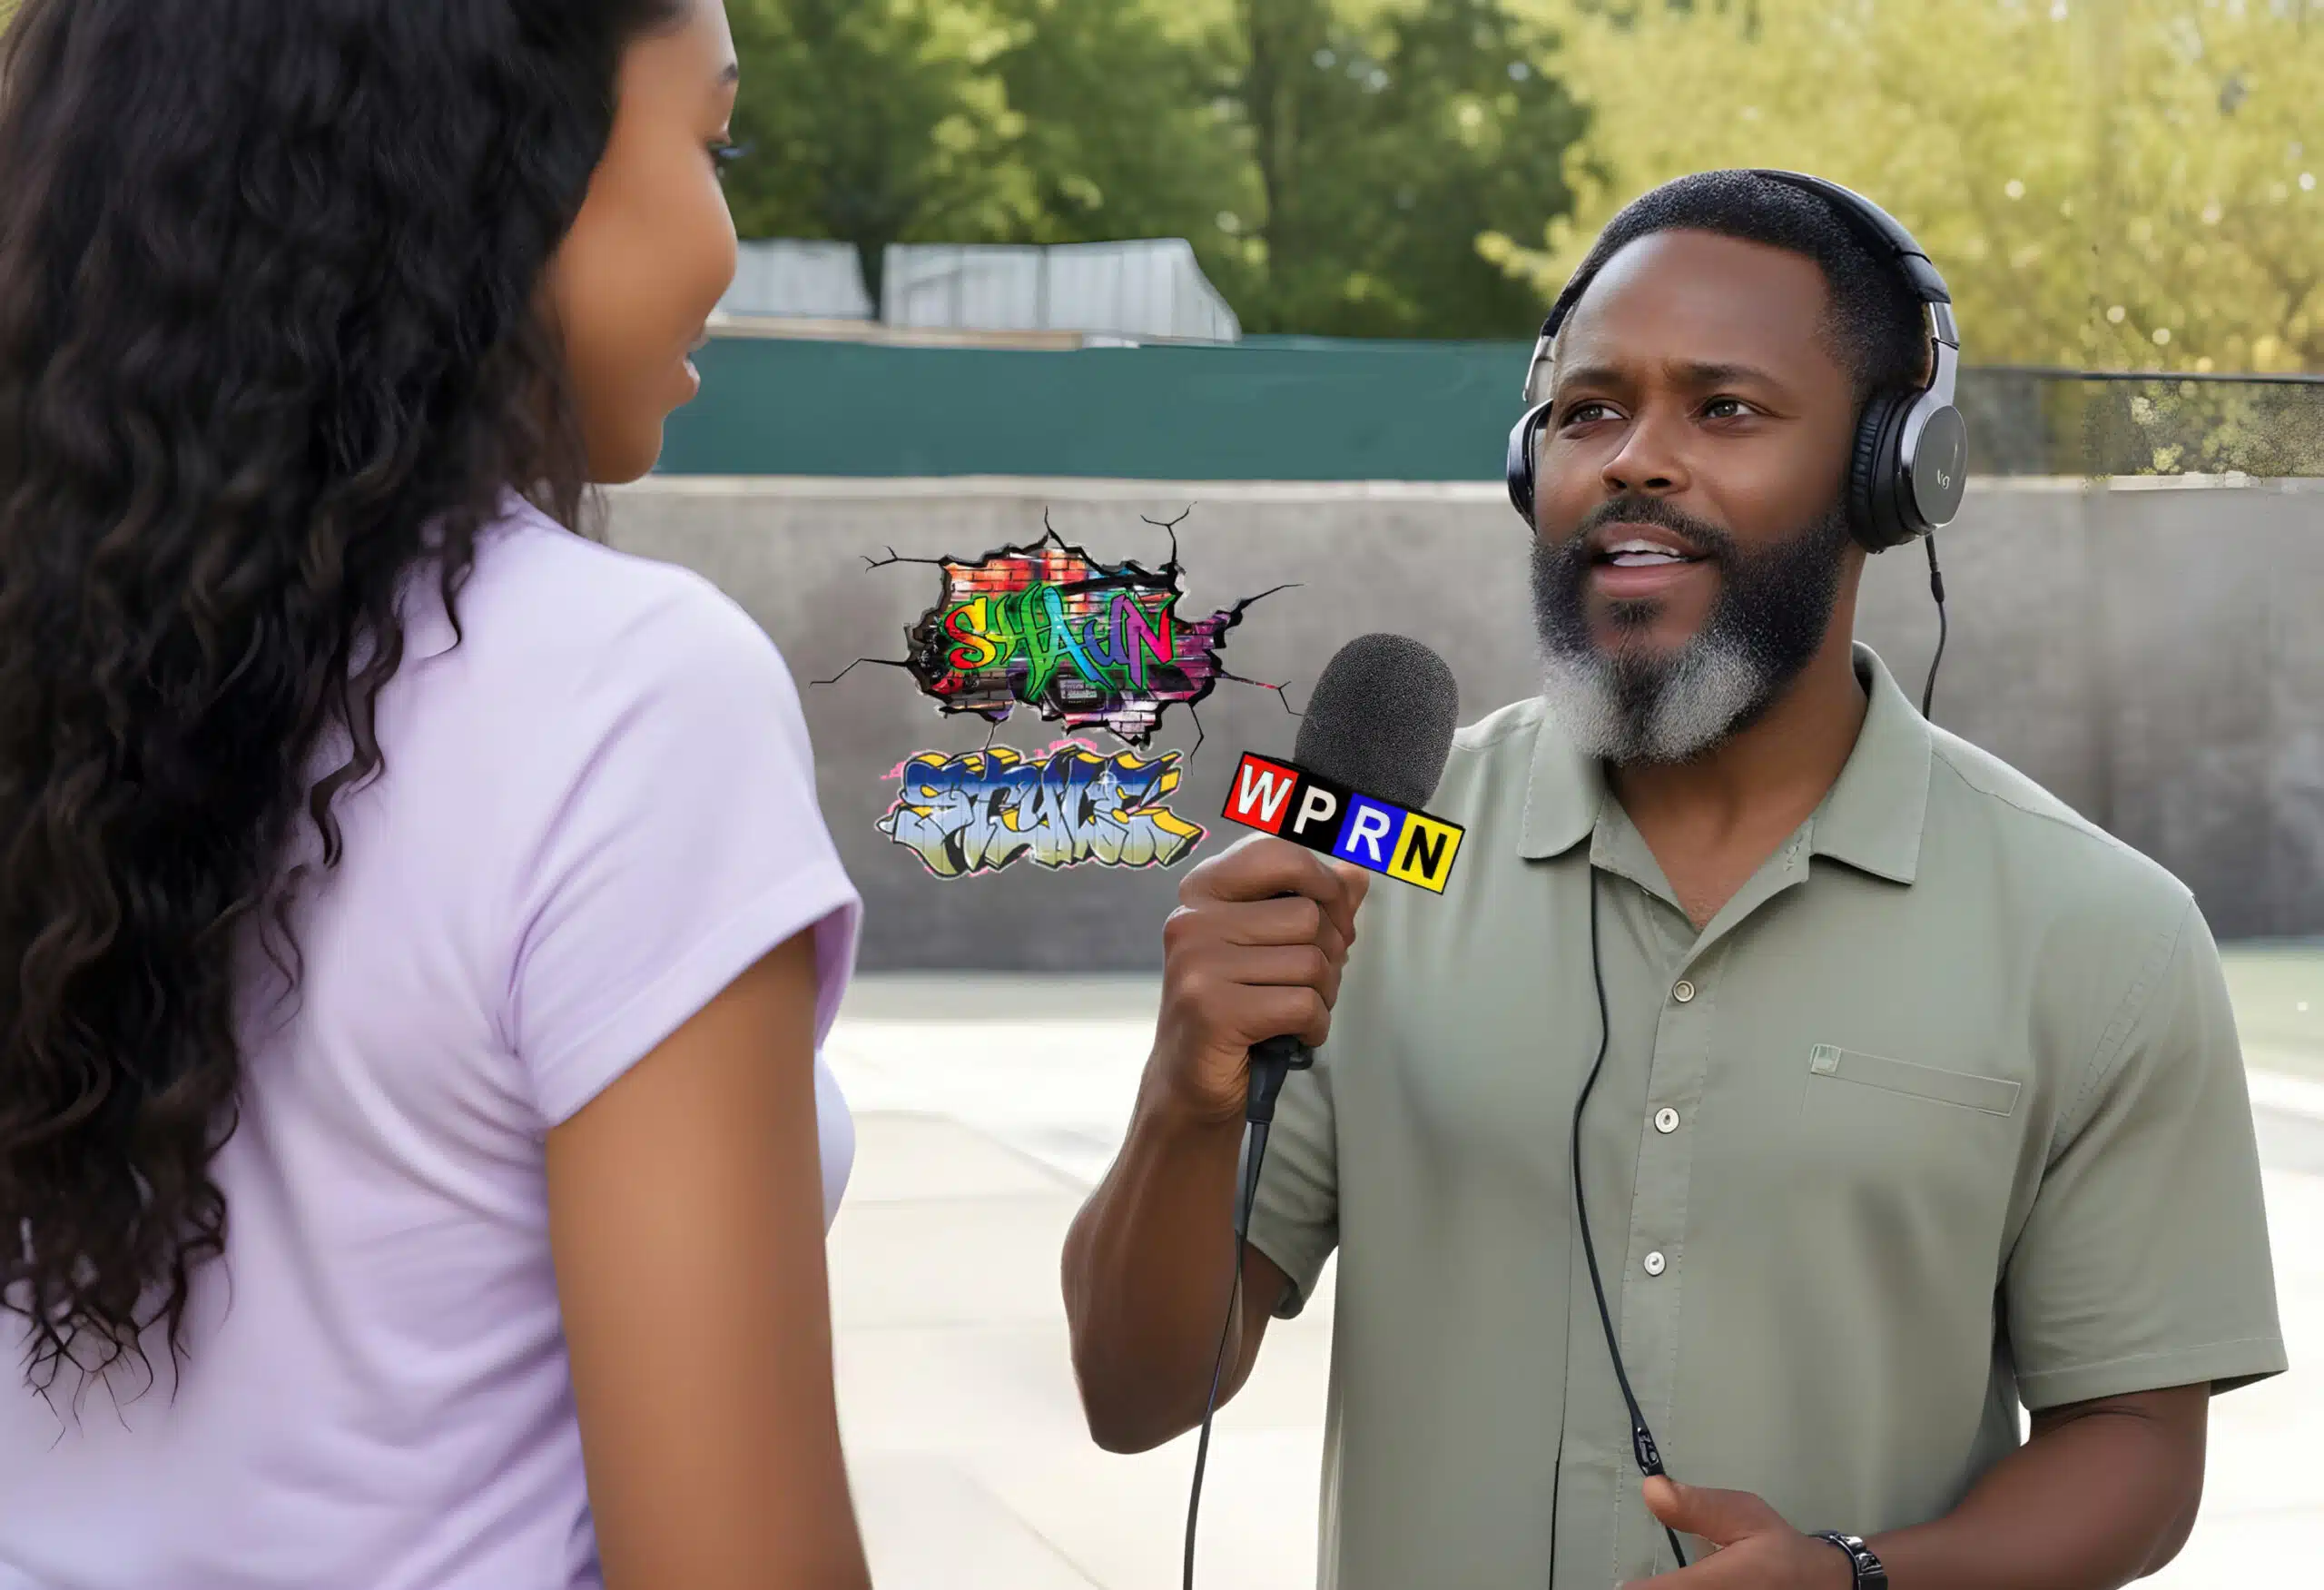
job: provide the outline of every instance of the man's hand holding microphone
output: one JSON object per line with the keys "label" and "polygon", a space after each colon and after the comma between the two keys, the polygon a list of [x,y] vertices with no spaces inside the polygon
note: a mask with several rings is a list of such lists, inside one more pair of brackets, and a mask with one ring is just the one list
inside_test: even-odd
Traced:
{"label": "man's hand holding microphone", "polygon": [[[1191,870],[1163,930],[1165,965],[1156,1036],[1126,1143],[1112,1170],[1077,1219],[1066,1246],[1063,1279],[1083,1399],[1094,1437],[1111,1451],[1146,1451],[1193,1427],[1202,1419],[1222,1319],[1232,1287],[1231,1244],[1252,1048],[1282,1035],[1295,1035],[1312,1049],[1324,1045],[1370,879],[1366,871],[1269,835],[1255,835]],[[1223,1401],[1245,1380],[1286,1278],[1255,1249],[1245,1257],[1242,1306],[1230,1328]]]}

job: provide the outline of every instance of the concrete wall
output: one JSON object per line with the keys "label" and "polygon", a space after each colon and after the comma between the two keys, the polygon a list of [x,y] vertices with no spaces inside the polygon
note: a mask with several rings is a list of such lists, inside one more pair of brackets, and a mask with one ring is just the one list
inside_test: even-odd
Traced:
{"label": "concrete wall", "polygon": [[[1339,644],[1370,629],[1408,633],[1443,654],[1462,685],[1463,722],[1534,690],[1524,538],[1498,487],[1477,485],[1176,485],[1096,480],[891,480],[673,478],[615,493],[608,538],[621,548],[691,566],[719,583],[769,628],[802,684],[825,813],[869,908],[864,969],[1138,970],[1158,962],[1158,932],[1185,867],[1239,833],[1216,821],[1236,755],[1246,749],[1288,754],[1297,727],[1273,692],[1224,683],[1199,714],[1206,738],[1173,808],[1212,832],[1190,859],[1173,871],[1042,870],[1025,861],[996,874],[943,883],[873,826],[898,787],[881,777],[912,752],[973,750],[987,739],[981,719],[944,720],[901,669],[861,667],[838,685],[816,686],[861,657],[902,657],[904,628],[937,599],[942,577],[921,564],[868,569],[866,558],[970,556],[1039,536],[1042,516],[1098,557],[1160,563],[1169,541],[1139,519],[1178,517],[1188,611],[1206,612],[1282,582],[1299,584],[1252,608],[1224,653],[1236,673],[1288,686],[1296,702]],[[1996,752],[2189,882],[2222,938],[2324,933],[2324,482],[2083,482],[1981,480],[1942,546],[1954,626],[1935,700],[1938,721]],[[1936,633],[1924,558],[1912,548],[1874,561],[1859,627],[1915,695]],[[1019,708],[996,743],[1039,750],[1059,734]],[[1195,724],[1172,707],[1155,746],[1192,747]]]}

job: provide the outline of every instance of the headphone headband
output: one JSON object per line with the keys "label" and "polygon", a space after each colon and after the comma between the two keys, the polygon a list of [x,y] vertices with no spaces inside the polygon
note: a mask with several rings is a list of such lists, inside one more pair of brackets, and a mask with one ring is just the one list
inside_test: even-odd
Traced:
{"label": "headphone headband", "polygon": [[[1823,199],[1840,221],[1876,254],[1891,261],[1913,292],[1928,309],[1933,342],[1958,351],[1959,341],[1949,289],[1940,272],[1906,228],[1869,199],[1837,183],[1807,173],[1772,168],[1745,168],[1739,174],[1757,175]],[[1569,281],[1545,321],[1526,378],[1524,399],[1529,404],[1536,400],[1535,382],[1564,321],[1595,275]]]}

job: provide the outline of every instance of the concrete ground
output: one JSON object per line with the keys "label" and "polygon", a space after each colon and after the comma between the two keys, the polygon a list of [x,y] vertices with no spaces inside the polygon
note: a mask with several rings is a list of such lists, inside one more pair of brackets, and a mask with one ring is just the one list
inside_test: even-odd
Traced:
{"label": "concrete ground", "polygon": [[[1118,1146],[1150,1034],[1155,983],[1139,980],[979,977],[867,977],[856,986],[825,1051],[856,1111],[861,1143],[853,1180],[831,1247],[842,1415],[859,1512],[881,1590],[1169,1590],[1177,1586],[1193,1438],[1135,1458],[1098,1451],[1083,1428],[1068,1360],[1057,1267],[1067,1223]],[[2215,1402],[2206,1502],[2194,1537],[2177,1563],[2147,1583],[2174,1590],[2283,1581],[2284,1565],[2308,1561],[2324,1526],[2324,950],[2237,952],[2230,972],[2250,1063],[2290,1374]],[[1218,1420],[1202,1513],[1200,1584],[1207,1590],[1298,1590],[1314,1585],[1316,1486],[1333,1312],[1329,1276],[1302,1318],[1273,1327],[1252,1383]]]}

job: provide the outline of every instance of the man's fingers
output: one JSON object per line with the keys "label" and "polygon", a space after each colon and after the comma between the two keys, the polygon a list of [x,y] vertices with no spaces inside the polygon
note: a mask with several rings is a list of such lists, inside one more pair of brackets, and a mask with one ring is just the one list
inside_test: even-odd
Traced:
{"label": "man's fingers", "polygon": [[1187,879],[1186,893],[1229,902],[1259,901],[1287,894],[1304,895],[1327,906],[1337,903],[1346,886],[1321,855],[1270,835],[1253,835],[1199,865]]}
{"label": "man's fingers", "polygon": [[1752,1493],[1688,1486],[1660,1476],[1647,1478],[1642,1488],[1648,1506],[1660,1522],[1678,1531],[1693,1535],[1723,1547],[1752,1536],[1790,1527],[1767,1502]]}
{"label": "man's fingers", "polygon": [[1339,967],[1320,947],[1310,943],[1245,949],[1235,960],[1232,974],[1235,982],[1250,988],[1293,987],[1312,989],[1322,994],[1327,1004],[1335,1002],[1340,975]]}
{"label": "man's fingers", "polygon": [[1373,874],[1362,868],[1346,862],[1334,861],[1329,867],[1345,887],[1340,909],[1333,913],[1349,943],[1353,943],[1356,932],[1356,915],[1368,894]]}
{"label": "man's fingers", "polygon": [[1221,925],[1228,942],[1249,946],[1323,945],[1330,952],[1344,950],[1346,937],[1334,914],[1316,901],[1303,895],[1237,904],[1232,913],[1221,913]]}

